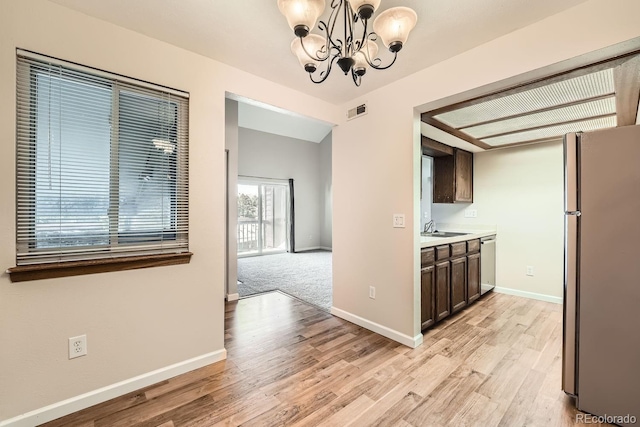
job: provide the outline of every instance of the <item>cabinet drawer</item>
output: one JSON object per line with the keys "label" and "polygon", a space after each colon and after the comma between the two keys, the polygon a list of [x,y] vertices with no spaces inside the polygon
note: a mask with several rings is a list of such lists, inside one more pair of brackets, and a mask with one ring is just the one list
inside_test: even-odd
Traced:
{"label": "cabinet drawer", "polygon": [[471,240],[467,241],[467,252],[478,252],[480,249],[480,240],[478,239],[474,239],[476,240]]}
{"label": "cabinet drawer", "polygon": [[460,242],[456,243],[452,243],[451,246],[451,256],[456,256],[465,254],[467,250],[467,242]]}
{"label": "cabinet drawer", "polygon": [[441,245],[443,246],[438,246],[434,249],[436,249],[436,259],[439,260],[446,259],[450,257],[450,250],[449,245]]}
{"label": "cabinet drawer", "polygon": [[421,265],[423,266],[431,264],[433,264],[435,260],[434,252],[434,248],[426,248],[421,250]]}

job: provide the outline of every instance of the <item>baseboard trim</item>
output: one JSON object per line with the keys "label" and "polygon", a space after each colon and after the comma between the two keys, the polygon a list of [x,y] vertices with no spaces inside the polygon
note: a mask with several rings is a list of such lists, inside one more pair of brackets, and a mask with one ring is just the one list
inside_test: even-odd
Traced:
{"label": "baseboard trim", "polygon": [[346,311],[339,309],[335,307],[331,307],[331,314],[336,316],[381,335],[391,339],[409,347],[415,348],[422,344],[423,338],[422,333],[413,337],[406,335],[382,325],[368,320]]}
{"label": "baseboard trim", "polygon": [[320,246],[319,249],[327,251],[332,251],[332,247]]}
{"label": "baseboard trim", "polygon": [[51,421],[89,407],[171,378],[176,376],[226,359],[226,349],[223,349],[181,362],[138,376],[50,405],[0,422],[0,427],[30,427]]}
{"label": "baseboard trim", "polygon": [[517,296],[538,300],[559,304],[563,304],[563,298],[561,297],[550,296],[548,295],[530,292],[501,287],[495,287],[493,291],[500,293]]}
{"label": "baseboard trim", "polygon": [[235,301],[239,299],[239,294],[237,293],[233,293],[231,294],[227,294],[226,299],[228,302]]}
{"label": "baseboard trim", "polygon": [[409,347],[415,348],[423,344],[423,339],[424,337],[422,333],[420,333],[413,338],[413,345]]}
{"label": "baseboard trim", "polygon": [[313,247],[296,248],[296,253],[308,251],[317,250],[321,249],[321,247],[319,246],[311,246]]}

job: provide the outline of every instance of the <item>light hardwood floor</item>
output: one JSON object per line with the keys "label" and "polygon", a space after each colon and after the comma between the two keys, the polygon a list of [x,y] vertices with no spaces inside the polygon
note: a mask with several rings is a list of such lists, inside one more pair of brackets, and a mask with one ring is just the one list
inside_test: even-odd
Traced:
{"label": "light hardwood floor", "polygon": [[575,425],[575,409],[572,401],[560,390],[562,313],[559,305],[500,294],[488,294],[472,306],[427,332],[423,345],[416,349],[408,348],[278,292],[274,292],[226,304],[225,337],[228,359],[51,422],[46,426],[156,426],[167,427],[190,426],[315,426],[319,425],[334,426],[566,426]]}

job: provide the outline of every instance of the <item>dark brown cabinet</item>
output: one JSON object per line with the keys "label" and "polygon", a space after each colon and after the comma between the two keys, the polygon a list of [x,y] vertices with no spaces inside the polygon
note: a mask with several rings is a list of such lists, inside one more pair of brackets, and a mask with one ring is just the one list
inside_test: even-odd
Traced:
{"label": "dark brown cabinet", "polygon": [[435,263],[435,322],[439,321],[449,316],[451,312],[450,305],[450,265],[449,261]]}
{"label": "dark brown cabinet", "polygon": [[455,197],[454,202],[462,202],[471,203],[473,200],[473,154],[464,150],[456,149],[454,153],[455,161]]}
{"label": "dark brown cabinet", "polygon": [[434,175],[433,198],[433,203],[469,203],[473,202],[473,154],[468,152],[454,147],[452,155],[438,157],[434,157]]}
{"label": "dark brown cabinet", "polygon": [[476,253],[467,256],[467,299],[468,303],[471,303],[480,297],[481,288],[480,287],[480,265],[481,267],[480,258],[480,253]]}
{"label": "dark brown cabinet", "polygon": [[451,309],[452,313],[456,313],[467,305],[467,299],[466,295],[467,291],[467,257],[464,256],[450,260],[451,268]]}
{"label": "dark brown cabinet", "polygon": [[421,250],[421,324],[423,330],[457,312],[479,298],[480,294],[480,239],[473,239],[465,241],[425,248]]}
{"label": "dark brown cabinet", "polygon": [[435,269],[434,264],[421,269],[421,321],[422,329],[428,328],[435,323],[435,292],[434,294]]}

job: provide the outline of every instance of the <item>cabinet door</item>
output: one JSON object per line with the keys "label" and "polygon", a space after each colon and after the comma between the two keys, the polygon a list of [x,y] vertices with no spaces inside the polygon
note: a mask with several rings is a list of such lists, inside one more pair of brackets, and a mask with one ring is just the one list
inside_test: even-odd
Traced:
{"label": "cabinet door", "polygon": [[467,305],[467,299],[466,294],[467,282],[466,278],[467,272],[467,256],[462,256],[464,257],[456,258],[451,260],[451,299],[452,313],[459,311]]}
{"label": "cabinet door", "polygon": [[455,202],[467,202],[471,203],[473,200],[473,157],[472,153],[458,149],[457,148],[455,151]]}
{"label": "cabinet door", "polygon": [[454,155],[449,156],[435,157],[433,161],[433,203],[453,203],[454,201],[455,184],[454,159]]}
{"label": "cabinet door", "polygon": [[475,301],[480,295],[480,270],[481,266],[480,257],[480,253],[476,253],[468,256],[467,259],[467,269],[468,273],[467,278],[467,287],[468,303]]}
{"label": "cabinet door", "polygon": [[435,264],[435,322],[439,321],[449,316],[450,312],[450,264],[448,260]]}
{"label": "cabinet door", "polygon": [[435,295],[434,291],[435,269],[433,265],[422,267],[421,274],[421,329],[426,329],[435,323]]}

